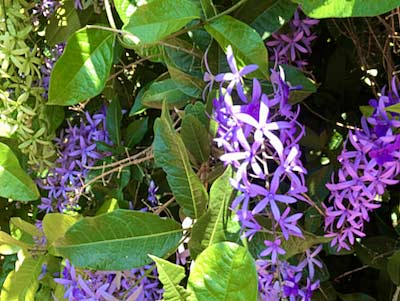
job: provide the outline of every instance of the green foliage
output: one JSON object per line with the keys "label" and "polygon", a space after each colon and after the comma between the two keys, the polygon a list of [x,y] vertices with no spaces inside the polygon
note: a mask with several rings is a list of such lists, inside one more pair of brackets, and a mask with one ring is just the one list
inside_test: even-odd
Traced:
{"label": "green foliage", "polygon": [[255,64],[259,66],[259,70],[254,72],[254,76],[268,77],[269,73],[268,66],[268,55],[262,39],[256,31],[246,24],[230,16],[222,16],[204,27],[219,44],[221,48],[225,51],[229,45],[231,45],[239,68],[243,67],[250,64]]}
{"label": "green foliage", "polygon": [[294,2],[300,4],[304,12],[311,17],[316,18],[339,18],[352,17],[375,16],[385,13],[399,6],[398,0],[388,0],[384,1],[368,0],[315,0],[311,1],[307,0],[291,0]]}
{"label": "green foliage", "polygon": [[19,163],[17,158],[11,150],[6,144],[0,142],[0,197],[8,198],[20,201],[28,201],[35,200],[39,198],[39,192],[34,182],[25,172],[21,167]]}
{"label": "green foliage", "polygon": [[113,144],[119,146],[121,143],[121,130],[122,112],[119,100],[117,99],[113,99],[107,109],[106,120],[107,131]]}
{"label": "green foliage", "polygon": [[131,148],[138,144],[144,137],[148,129],[148,117],[136,120],[129,124],[124,134],[124,140],[126,147]]}
{"label": "green foliage", "polygon": [[159,258],[155,256],[149,255],[150,257],[156,264],[159,275],[160,280],[163,285],[164,292],[163,297],[163,301],[186,301],[189,296],[189,293],[183,287],[179,285],[185,276],[185,271],[183,267],[172,263],[166,260]]}
{"label": "green foliage", "polygon": [[205,249],[213,244],[225,241],[230,241],[237,242],[239,239],[239,234],[240,226],[238,222],[233,219],[229,206],[232,199],[235,193],[230,181],[232,174],[232,170],[229,166],[222,175],[211,185],[209,206],[207,212],[194,224],[192,232],[192,237],[189,244],[191,255],[194,259]]}
{"label": "green foliage", "polygon": [[226,301],[230,300],[245,301],[253,301],[257,300],[257,274],[254,260],[245,248],[231,242],[221,242],[210,246],[201,253],[197,258],[189,277],[188,286],[188,290],[192,295],[187,299],[190,301]]}
{"label": "green foliage", "polygon": [[78,267],[92,268],[98,270],[123,270],[135,267],[140,267],[151,262],[151,259],[147,256],[150,252],[156,256],[165,256],[173,252],[178,245],[182,235],[182,230],[180,224],[170,219],[164,219],[150,213],[119,209],[112,211],[112,212],[93,217],[85,217],[68,229],[62,238],[58,239],[54,244],[57,251],[62,255],[70,259],[73,264]]}
{"label": "green foliage", "polygon": [[182,118],[181,131],[181,136],[184,143],[187,149],[194,157],[198,163],[202,163],[207,162],[210,154],[210,140],[209,135],[206,129],[200,121],[193,115],[187,114]]}
{"label": "green foliage", "polygon": [[110,72],[112,63],[114,48],[114,34],[108,31],[88,28],[83,28],[72,35],[69,39],[63,54],[55,65],[51,75],[48,104],[53,105],[60,105],[64,106],[76,104],[87,99],[98,95],[103,89]]}
{"label": "green foliage", "polygon": [[192,169],[186,149],[181,137],[177,134],[173,128],[166,102],[164,102],[162,114],[155,122],[154,129],[155,135],[153,145],[154,155],[156,164],[164,169],[167,175],[167,181],[178,203],[183,209],[185,214],[193,218],[199,218],[204,214],[207,202],[207,193],[199,178]]}
{"label": "green foliage", "polygon": [[44,234],[45,234],[48,244],[52,244],[54,242],[58,239],[64,236],[68,229],[78,221],[78,217],[68,215],[59,213],[50,213],[46,214],[42,222]]}

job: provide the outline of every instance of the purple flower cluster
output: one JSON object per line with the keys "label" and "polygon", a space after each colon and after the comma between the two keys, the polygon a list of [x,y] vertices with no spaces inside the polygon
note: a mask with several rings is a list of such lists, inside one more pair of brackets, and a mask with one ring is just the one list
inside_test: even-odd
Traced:
{"label": "purple flower cluster", "polygon": [[326,207],[325,229],[328,237],[333,237],[331,245],[336,246],[338,250],[343,249],[350,249],[350,245],[354,244],[355,237],[364,237],[364,222],[369,222],[369,213],[380,206],[381,197],[388,185],[393,185],[399,182],[396,178],[400,172],[400,136],[399,131],[400,125],[399,114],[390,112],[385,109],[389,106],[400,103],[400,98],[394,77],[391,85],[393,93],[386,94],[384,89],[378,101],[374,99],[369,102],[374,110],[372,115],[368,118],[362,117],[361,122],[362,126],[361,130],[350,131],[344,148],[338,158],[341,165],[336,177],[332,176],[332,183],[326,185],[330,192],[329,203]]}
{"label": "purple flower cluster", "polygon": [[92,116],[87,111],[81,118],[79,125],[72,125],[68,120],[68,128],[62,129],[59,136],[56,140],[56,145],[59,155],[56,161],[56,166],[48,173],[47,178],[39,182],[41,188],[48,191],[48,196],[41,199],[41,204],[38,206],[40,210],[48,212],[54,211],[56,207],[58,211],[62,212],[69,209],[76,209],[79,196],[79,192],[88,174],[90,168],[94,163],[108,154],[99,152],[96,147],[96,142],[100,142],[111,143],[106,128],[106,121],[105,108],[103,108]]}
{"label": "purple flower cluster", "polygon": [[[273,241],[265,240],[266,249],[259,255],[270,258],[259,260],[260,294],[269,297],[264,300],[279,300],[284,296],[296,301],[301,297],[305,300],[311,300],[303,297],[318,287],[318,283],[311,283],[312,276],[308,278],[308,289],[299,288],[300,281],[305,282],[301,274],[302,267],[295,268],[280,257],[286,253],[280,246],[282,239],[288,240],[290,236],[303,237],[302,231],[296,224],[302,217],[302,213],[294,213],[292,205],[300,201],[308,201],[303,195],[307,190],[305,183],[306,171],[300,159],[301,153],[298,143],[304,133],[304,128],[297,120],[300,108],[291,106],[288,101],[290,91],[297,88],[289,86],[284,80],[284,73],[271,70],[272,95],[267,95],[262,92],[261,85],[257,79],[253,79],[252,87],[247,95],[243,76],[257,69],[256,65],[247,66],[239,70],[230,47],[227,48],[227,58],[231,72],[214,76],[208,72],[204,78],[211,83],[216,82],[220,84],[220,96],[214,100],[214,117],[218,124],[217,136],[215,140],[225,153],[219,158],[227,165],[233,165],[237,175],[230,182],[240,194],[233,202],[231,207],[235,210],[242,227],[245,236],[251,239],[259,232],[272,235]],[[277,299],[269,291],[277,289]],[[268,223],[271,227],[264,227]]]}
{"label": "purple flower cluster", "polygon": [[48,92],[51,72],[53,68],[55,63],[62,54],[64,50],[65,46],[65,42],[60,44],[56,44],[49,52],[44,58],[44,62],[42,66],[41,65],[42,83],[41,85],[45,90],[44,94],[43,92],[43,97],[47,99],[48,97]]}
{"label": "purple flower cluster", "polygon": [[37,2],[35,6],[32,11],[32,12],[36,19],[38,16],[42,16],[48,19],[51,17],[60,6],[60,1],[56,0],[42,0],[38,2]]}
{"label": "purple flower cluster", "polygon": [[273,33],[271,39],[266,44],[272,53],[271,59],[279,64],[292,64],[302,69],[308,63],[300,57],[306,54],[311,54],[311,42],[317,38],[317,37],[311,30],[311,28],[320,22],[318,20],[302,17],[302,13],[300,7],[295,11],[294,18],[288,23],[290,31],[287,33],[278,33],[280,32]]}
{"label": "purple flower cluster", "polygon": [[86,300],[89,301],[115,301],[120,300],[153,301],[162,299],[163,289],[161,289],[157,271],[154,266],[151,265],[141,268],[124,271],[77,271],[73,265],[66,259],[66,264],[63,270],[60,278],[54,278],[55,282],[64,286],[64,298],[70,301]]}

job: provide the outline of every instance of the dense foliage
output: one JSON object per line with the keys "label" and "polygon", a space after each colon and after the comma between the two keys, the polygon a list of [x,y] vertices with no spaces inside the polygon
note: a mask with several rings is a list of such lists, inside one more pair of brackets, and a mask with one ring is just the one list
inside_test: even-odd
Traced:
{"label": "dense foliage", "polygon": [[400,3],[396,0],[213,0],[34,0],[3,0],[0,4],[0,205],[1,301],[72,300],[166,300],[291,300],[400,300],[399,189],[400,159],[400,84],[396,76],[400,62]]}

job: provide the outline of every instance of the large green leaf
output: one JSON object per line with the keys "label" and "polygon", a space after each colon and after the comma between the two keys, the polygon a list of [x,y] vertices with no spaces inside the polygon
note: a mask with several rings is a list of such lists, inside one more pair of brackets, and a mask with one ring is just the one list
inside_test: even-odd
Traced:
{"label": "large green leaf", "polygon": [[194,224],[192,231],[192,236],[189,244],[191,256],[195,258],[200,253],[205,249],[213,244],[225,241],[237,241],[239,238],[239,234],[240,226],[238,221],[233,221],[229,207],[234,191],[233,187],[230,183],[230,179],[232,176],[232,170],[229,166],[224,173],[215,181],[211,187],[210,194],[210,198],[208,211]]}
{"label": "large green leaf", "polygon": [[194,115],[186,114],[183,118],[181,126],[181,136],[186,147],[192,155],[193,155],[197,162],[202,163],[207,162],[210,154],[210,146],[211,142],[207,131],[201,122]]}
{"label": "large green leaf", "polygon": [[178,245],[182,235],[182,230],[180,224],[171,219],[167,219],[161,218],[151,213],[128,210],[117,209],[116,211],[93,217],[85,217],[68,229],[63,238],[56,241],[54,245],[57,251],[65,257],[69,258],[75,266],[80,267],[90,268],[98,270],[124,270],[142,266],[151,262],[151,260],[147,255],[150,253],[161,257],[173,252]]}
{"label": "large green leaf", "polygon": [[269,72],[268,67],[268,54],[262,39],[260,35],[252,28],[248,25],[230,16],[225,15],[219,18],[207,25],[205,25],[205,29],[215,38],[223,50],[225,51],[230,44],[233,50],[234,55],[240,68],[246,65],[255,64],[259,66],[259,69],[254,74],[261,77],[268,77]]}
{"label": "large green leaf", "polygon": [[63,237],[67,230],[74,224],[78,221],[78,217],[68,215],[60,213],[49,213],[44,216],[42,224],[43,226],[43,230],[46,236],[48,243],[51,244],[61,237]]}
{"label": "large green leaf", "polygon": [[229,301],[233,300],[238,301],[253,301],[257,300],[258,285],[256,267],[253,259],[247,249],[232,242],[221,242],[210,246],[200,254],[197,258],[189,276],[188,291],[192,294],[187,300],[192,301]]}
{"label": "large green leaf", "polygon": [[46,27],[46,40],[49,45],[53,45],[64,42],[68,40],[69,36],[81,27],[79,17],[77,11],[74,6],[74,0],[65,0],[61,5],[61,7],[49,18],[49,23]]}
{"label": "large green leaf", "polygon": [[0,142],[0,197],[13,199],[20,201],[28,201],[35,200],[39,198],[39,192],[34,182],[25,172],[21,167],[19,163],[17,158],[11,150],[7,145]]}
{"label": "large green leaf", "polygon": [[200,9],[193,1],[185,0],[160,0],[156,1],[153,1],[137,8],[135,12],[129,17],[129,22],[123,26],[123,30],[129,32],[132,36],[127,37],[135,44],[140,45],[152,44],[161,40],[180,29],[190,21],[194,19],[200,18]]}
{"label": "large green leaf", "polygon": [[182,92],[181,90],[172,79],[167,79],[155,82],[150,85],[148,89],[143,95],[140,100],[143,105],[147,107],[162,109],[163,101],[166,101],[168,105],[171,109],[175,107],[180,108],[184,106],[188,101],[191,97]]}
{"label": "large green leaf", "polygon": [[108,31],[84,28],[71,35],[63,54],[59,59],[55,65],[51,75],[49,93],[49,99],[48,104],[57,105],[73,105],[99,94],[103,90],[111,69],[113,59],[114,45],[114,34]]}
{"label": "large green leaf", "polygon": [[38,237],[42,235],[43,235],[33,224],[29,223],[18,217],[12,217],[10,220],[10,233],[12,237],[20,241],[30,244],[34,244],[35,242],[34,237]]}
{"label": "large green leaf", "polygon": [[207,203],[207,194],[205,189],[199,178],[194,172],[191,167],[186,149],[181,137],[173,129],[166,102],[163,103],[162,116],[155,121],[154,129],[155,135],[153,144],[154,156],[156,164],[164,169],[167,175],[167,181],[178,203],[183,209],[185,214],[193,218],[198,218],[204,214]]}
{"label": "large green leaf", "polygon": [[6,232],[0,231],[0,254],[4,255],[8,255],[17,253],[20,249],[27,249],[34,246],[34,244],[30,244],[16,239],[11,236],[7,233]]}
{"label": "large green leaf", "polygon": [[336,18],[354,17],[373,16],[380,15],[393,9],[400,5],[398,0],[386,0],[384,1],[370,0],[299,0],[291,0],[301,5],[303,11],[309,16],[315,18],[325,18],[338,17]]}
{"label": "large green leaf", "polygon": [[163,298],[164,301],[186,301],[189,296],[189,293],[183,287],[179,285],[182,280],[185,276],[185,269],[181,266],[172,263],[159,257],[148,255],[153,259],[156,264],[159,277],[164,289]]}
{"label": "large green leaf", "polygon": [[263,39],[267,39],[273,33],[286,23],[292,16],[297,7],[298,6],[288,0],[275,0],[267,9],[260,14],[252,21],[250,25],[261,35]]}
{"label": "large green leaf", "polygon": [[17,271],[12,271],[7,277],[2,288],[0,301],[28,301],[35,300],[35,294],[39,286],[39,282],[38,278],[41,273],[42,269],[42,265],[44,261],[44,256],[37,258],[25,258],[22,264]]}

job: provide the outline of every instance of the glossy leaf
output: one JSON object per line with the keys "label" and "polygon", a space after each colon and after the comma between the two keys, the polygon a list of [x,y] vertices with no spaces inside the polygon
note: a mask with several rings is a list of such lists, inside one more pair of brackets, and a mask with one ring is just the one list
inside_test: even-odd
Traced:
{"label": "glossy leaf", "polygon": [[153,1],[139,7],[137,9],[129,18],[129,22],[123,26],[123,30],[129,32],[132,36],[127,37],[135,44],[138,45],[142,45],[155,43],[161,40],[180,29],[190,21],[194,19],[200,18],[200,9],[193,1],[185,0],[159,0],[157,1]]}
{"label": "glossy leaf", "polygon": [[205,215],[202,216],[194,225],[192,231],[192,236],[189,242],[190,254],[194,258],[205,249],[213,244],[225,241],[238,241],[240,228],[239,222],[233,219],[229,206],[233,196],[234,190],[230,182],[230,178],[232,177],[232,170],[229,166],[224,173],[211,185],[209,207]]}
{"label": "glossy leaf", "polygon": [[70,36],[72,34],[79,29],[80,29],[81,25],[77,11],[74,6],[74,0],[66,0],[63,2],[61,2],[61,7],[50,17],[49,22],[46,28],[46,40],[49,45],[56,45],[54,44],[65,42]]}
{"label": "glossy leaf", "polygon": [[113,99],[107,108],[106,119],[106,121],[107,131],[110,137],[110,138],[114,145],[120,145],[121,143],[121,130],[122,112],[119,100],[117,99]]}
{"label": "glossy leaf", "polygon": [[29,257],[25,258],[22,264],[17,271],[12,271],[7,277],[4,283],[3,287],[1,291],[1,301],[22,301],[35,300],[35,294],[39,286],[39,282],[38,278],[42,271],[42,265],[44,261],[44,257],[35,258]]}
{"label": "glossy leaf", "polygon": [[68,215],[59,213],[49,213],[44,216],[42,223],[43,229],[46,236],[48,243],[51,244],[61,237],[63,237],[67,230],[78,221],[78,217]]}
{"label": "glossy leaf", "polygon": [[309,16],[315,18],[333,18],[356,17],[376,16],[387,12],[399,6],[399,0],[387,0],[383,1],[369,0],[312,0],[314,1],[306,0],[292,0],[301,5],[303,11]]}
{"label": "glossy leaf", "polygon": [[209,137],[208,133],[201,122],[193,115],[184,115],[181,126],[181,136],[184,143],[189,152],[193,155],[197,162],[202,163],[207,162],[210,154],[210,147],[211,141]]}
{"label": "glossy leaf", "polygon": [[167,103],[169,108],[174,108],[172,107],[180,108],[184,106],[188,101],[191,98],[180,90],[176,84],[172,79],[168,79],[156,82],[155,82],[150,85],[148,89],[143,95],[141,99],[141,102],[144,106],[154,108],[161,109],[164,99]]}
{"label": "glossy leaf", "polygon": [[108,31],[84,28],[78,31],[71,36],[63,53],[55,65],[51,75],[49,93],[49,99],[48,104],[57,105],[73,105],[97,95],[102,92],[111,69],[113,59],[114,45],[114,34]]}
{"label": "glossy leaf", "polygon": [[252,28],[246,24],[230,16],[225,15],[219,18],[207,25],[205,25],[205,29],[214,37],[225,52],[229,45],[231,45],[239,67],[240,68],[246,65],[255,64],[259,66],[258,70],[252,74],[262,77],[268,77],[269,72],[268,69],[268,54],[262,39],[258,33]]}
{"label": "glossy leaf", "polygon": [[39,192],[34,182],[25,172],[21,167],[19,163],[17,158],[11,150],[6,144],[0,142],[0,197],[7,198],[20,201],[28,201],[35,200],[39,198]]}
{"label": "glossy leaf", "polygon": [[131,148],[138,144],[144,137],[148,129],[148,117],[136,120],[129,124],[125,132],[124,137],[125,146],[129,148]]}
{"label": "glossy leaf", "polygon": [[192,169],[185,146],[180,136],[173,129],[166,102],[164,102],[162,116],[155,121],[154,129],[155,135],[153,145],[154,156],[156,164],[164,170],[167,175],[167,181],[178,203],[187,215],[193,218],[198,218],[204,214],[207,202],[207,194],[205,189],[199,178]]}
{"label": "glossy leaf", "polygon": [[186,301],[190,294],[185,290],[185,288],[179,285],[185,276],[185,270],[182,266],[174,264],[166,260],[159,258],[155,256],[149,255],[152,260],[156,263],[157,269],[161,283],[163,284],[164,293],[163,294],[163,301]]}
{"label": "glossy leaf", "polygon": [[117,209],[112,212],[93,217],[86,217],[82,219],[69,228],[63,237],[55,242],[56,250],[63,256],[69,259],[75,266],[80,267],[90,268],[98,270],[124,270],[144,266],[152,261],[147,255],[151,253],[161,257],[173,252],[178,245],[182,235],[182,230],[180,224],[170,219],[161,218],[151,213],[128,210]]}
{"label": "glossy leaf", "polygon": [[189,277],[188,286],[188,290],[191,294],[187,301],[228,301],[232,300],[241,301],[257,301],[258,281],[255,263],[247,249],[232,242],[221,242],[210,246],[198,256],[192,269]]}

